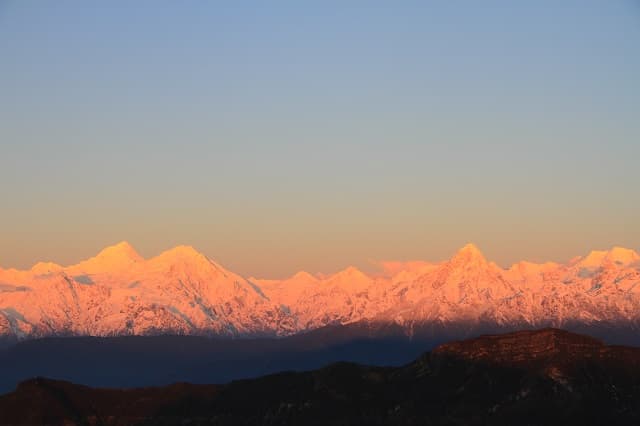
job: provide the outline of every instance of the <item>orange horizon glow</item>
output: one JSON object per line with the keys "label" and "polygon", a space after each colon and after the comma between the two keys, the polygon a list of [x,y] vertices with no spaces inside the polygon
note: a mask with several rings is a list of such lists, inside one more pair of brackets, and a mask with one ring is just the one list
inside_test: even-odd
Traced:
{"label": "orange horizon glow", "polygon": [[640,28],[635,2],[577,1],[502,5],[479,2],[412,2],[401,5],[360,5],[341,2],[285,2],[254,8],[223,2],[167,2],[156,8],[143,1],[93,7],[88,2],[0,2],[0,55],[7,63],[0,72],[0,176],[0,267],[27,269],[40,260],[72,265],[121,240],[129,240],[146,259],[178,244],[188,244],[244,276],[287,277],[300,270],[332,272],[352,265],[372,273],[398,268],[389,260],[427,262],[445,259],[470,240],[482,248],[484,255],[504,268],[520,260],[565,262],[577,255],[618,246],[640,249],[640,119]]}

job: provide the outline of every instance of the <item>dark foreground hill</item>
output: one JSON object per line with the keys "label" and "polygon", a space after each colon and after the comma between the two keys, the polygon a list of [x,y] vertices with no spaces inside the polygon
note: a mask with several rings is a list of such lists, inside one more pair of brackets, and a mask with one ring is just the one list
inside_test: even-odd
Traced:
{"label": "dark foreground hill", "polygon": [[176,384],[164,387],[121,390],[113,389],[94,389],[66,382],[37,378],[21,383],[15,391],[0,397],[0,424],[96,424],[115,425],[144,424],[283,425],[591,425],[640,424],[640,349],[605,345],[596,339],[555,329],[544,329],[489,336],[442,345],[409,364],[398,368],[370,367],[347,363],[334,364],[309,372],[288,372],[221,385]]}
{"label": "dark foreground hill", "polygon": [[24,341],[0,351],[0,394],[11,391],[22,381],[38,376],[84,384],[93,387],[123,388],[161,386],[179,382],[204,384],[211,383],[226,383],[234,380],[254,378],[282,371],[309,371],[341,360],[370,365],[404,365],[440,343],[460,338],[442,333],[409,339],[397,326],[367,327],[355,325],[326,327],[311,332],[284,338],[228,339],[193,336],[125,336],[105,338],[97,337],[59,337]]}
{"label": "dark foreground hill", "polygon": [[[329,326],[309,332],[281,338],[240,338],[236,339],[192,336],[177,336],[55,337],[15,342],[0,351],[0,394],[11,391],[21,382],[33,377],[45,377],[103,388],[122,388],[162,386],[178,382],[202,384],[215,383],[222,384],[234,380],[254,378],[283,371],[306,371],[320,368],[331,363],[345,361],[361,364],[383,366],[398,366],[405,365],[441,343],[472,338],[485,334],[497,334],[525,329],[527,325],[499,327],[491,323],[482,324],[448,323],[415,325],[410,336],[399,325],[379,323],[353,323],[355,324]],[[640,346],[640,335],[637,328],[626,328],[618,324],[573,324],[568,330],[601,338],[607,343]]]}

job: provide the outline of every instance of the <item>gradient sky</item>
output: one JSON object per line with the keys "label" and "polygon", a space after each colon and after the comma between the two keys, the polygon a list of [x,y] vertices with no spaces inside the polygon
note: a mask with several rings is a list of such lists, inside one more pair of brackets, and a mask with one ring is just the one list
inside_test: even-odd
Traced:
{"label": "gradient sky", "polygon": [[518,259],[565,261],[575,255],[616,245],[640,249],[640,2],[634,1],[342,2],[155,2],[0,1],[0,266],[28,267],[39,259],[72,264],[119,240],[128,240],[146,257],[177,244],[189,244],[241,274],[268,277],[286,276],[299,269],[330,272],[351,264],[365,268],[378,259],[444,259],[469,240],[477,244],[488,257],[505,266]]}

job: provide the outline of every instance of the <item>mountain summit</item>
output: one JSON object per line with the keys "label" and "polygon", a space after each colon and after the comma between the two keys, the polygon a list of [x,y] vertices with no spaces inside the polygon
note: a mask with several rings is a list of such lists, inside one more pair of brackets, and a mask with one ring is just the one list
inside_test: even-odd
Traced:
{"label": "mountain summit", "polygon": [[579,266],[587,268],[595,268],[607,265],[607,264],[628,265],[633,263],[640,262],[640,255],[633,250],[616,246],[607,251],[608,250],[596,250],[592,251],[586,256],[582,258],[579,258],[578,262]]}
{"label": "mountain summit", "polygon": [[478,247],[472,243],[469,243],[464,246],[450,259],[450,263],[457,264],[484,264],[487,262],[484,256]]}
{"label": "mountain summit", "polygon": [[165,251],[159,255],[149,260],[149,263],[159,266],[171,267],[178,265],[189,265],[195,267],[205,268],[214,265],[212,261],[203,254],[196,250],[193,246],[181,245]]}
{"label": "mountain summit", "polygon": [[137,263],[145,261],[128,242],[123,241],[115,245],[106,248],[101,251],[94,257],[68,268],[76,273],[86,273],[91,274],[109,272],[116,272],[128,268]]}
{"label": "mountain summit", "polygon": [[626,265],[638,262],[640,262],[640,255],[633,250],[615,246],[606,255],[604,260],[622,265]]}

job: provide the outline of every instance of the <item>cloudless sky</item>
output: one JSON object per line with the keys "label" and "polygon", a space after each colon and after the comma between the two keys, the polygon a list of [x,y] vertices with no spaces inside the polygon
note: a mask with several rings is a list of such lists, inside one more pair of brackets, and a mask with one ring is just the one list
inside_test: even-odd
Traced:
{"label": "cloudless sky", "polygon": [[0,266],[27,267],[40,259],[72,264],[119,240],[128,240],[146,257],[178,244],[190,244],[231,269],[246,275],[282,277],[301,269],[330,272],[351,264],[370,269],[372,261],[398,259],[442,260],[470,240],[503,267],[518,259],[565,261],[575,255],[616,245],[640,249],[640,2],[628,0],[504,1],[364,2],[158,2],[0,1]]}

